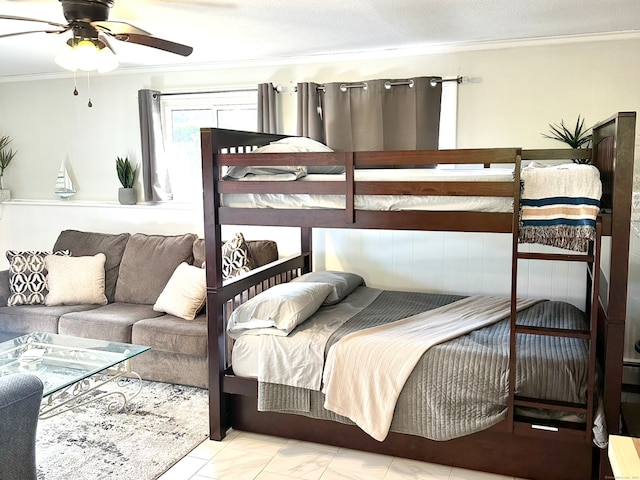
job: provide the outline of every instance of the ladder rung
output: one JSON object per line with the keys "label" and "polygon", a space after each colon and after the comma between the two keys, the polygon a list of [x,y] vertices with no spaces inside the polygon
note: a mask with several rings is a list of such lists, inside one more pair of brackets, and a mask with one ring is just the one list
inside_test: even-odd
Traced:
{"label": "ladder rung", "polygon": [[587,340],[591,338],[591,332],[586,330],[568,329],[557,328],[541,327],[532,326],[516,325],[515,329],[516,333],[539,335],[574,338],[587,339]]}
{"label": "ladder rung", "polygon": [[581,404],[569,402],[556,401],[526,397],[516,396],[514,400],[514,405],[520,407],[525,407],[558,411],[580,414],[587,414],[587,407],[585,404]]}
{"label": "ladder rung", "polygon": [[544,253],[522,252],[517,252],[516,254],[518,259],[544,260],[561,261],[566,261],[583,262],[592,263],[594,259],[593,255],[577,254],[558,254]]}

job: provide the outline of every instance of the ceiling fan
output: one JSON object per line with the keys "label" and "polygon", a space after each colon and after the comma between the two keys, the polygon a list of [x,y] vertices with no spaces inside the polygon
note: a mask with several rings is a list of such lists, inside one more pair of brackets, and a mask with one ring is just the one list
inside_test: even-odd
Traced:
{"label": "ceiling fan", "polygon": [[[109,21],[109,12],[114,4],[114,0],[59,0],[62,5],[63,14],[68,23],[64,24],[45,20],[9,15],[0,15],[0,19],[34,22],[43,23],[55,28],[25,31],[5,34],[0,34],[0,38],[9,37],[33,33],[46,33],[61,34],[71,31],[74,36],[66,42],[71,50],[83,46],[92,48],[99,53],[112,56],[116,67],[117,62],[107,38],[110,37],[120,41],[142,45],[184,56],[189,56],[194,49],[189,46],[155,37],[148,32],[126,22],[118,21]],[[57,62],[66,68],[73,70],[80,68],[84,70],[94,70],[98,68],[84,68],[75,64],[67,65]]]}

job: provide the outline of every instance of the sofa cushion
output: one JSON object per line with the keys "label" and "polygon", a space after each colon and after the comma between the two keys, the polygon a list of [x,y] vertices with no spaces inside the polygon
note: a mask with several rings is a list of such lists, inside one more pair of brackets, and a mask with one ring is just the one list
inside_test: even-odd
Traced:
{"label": "sofa cushion", "polygon": [[155,311],[167,313],[171,314],[186,320],[193,320],[197,314],[205,304],[206,296],[206,286],[205,269],[182,262],[176,269],[158,298],[153,308]]}
{"label": "sofa cushion", "polygon": [[104,305],[108,303],[105,294],[105,271],[104,267],[106,258],[104,253],[99,253],[93,256],[69,257],[50,255],[45,258],[45,265],[48,271],[47,276],[48,292],[45,298],[45,305],[58,305],[91,304]]}
{"label": "sofa cushion", "polygon": [[262,266],[277,260],[278,260],[279,255],[276,241],[270,240],[253,240],[251,241],[247,241],[247,246],[254,263],[254,268]]}
{"label": "sofa cushion", "polygon": [[192,321],[187,322],[172,315],[164,315],[160,317],[141,320],[133,324],[131,341],[135,344],[150,346],[153,351],[158,351],[197,356],[207,356],[207,323],[205,314],[200,314]]}
{"label": "sofa cushion", "polygon": [[[10,264],[9,273],[9,282],[10,294],[7,300],[7,306],[43,304],[47,293],[46,283],[47,271],[45,264],[45,258],[53,252],[35,251],[22,251],[8,250],[5,255]],[[56,251],[55,255],[68,255],[70,251]]]}
{"label": "sofa cushion", "polygon": [[86,311],[98,307],[94,305],[54,306],[34,305],[20,305],[22,306],[4,307],[0,307],[0,331],[4,333],[12,333],[16,336],[28,333],[37,332],[58,333],[58,322],[61,315],[71,312]]}
{"label": "sofa cushion", "polygon": [[10,272],[8,269],[0,271],[0,306],[6,306],[9,298],[11,294],[9,283],[10,277]]}
{"label": "sofa cushion", "polygon": [[113,303],[90,310],[65,314],[60,317],[58,327],[58,334],[113,341],[131,343],[131,332],[133,324],[142,319],[152,318],[163,314],[152,310],[152,305],[146,305],[126,303]]}
{"label": "sofa cushion", "polygon": [[193,266],[203,267],[206,259],[205,246],[205,239],[198,238],[194,241],[193,248]]}
{"label": "sofa cushion", "polygon": [[156,301],[173,273],[179,264],[183,262],[191,264],[193,255],[193,244],[197,236],[193,234],[174,236],[135,234],[130,237],[126,246],[120,267],[114,301],[122,303],[135,303],[153,305]]}
{"label": "sofa cushion", "polygon": [[105,294],[109,302],[114,302],[116,285],[118,277],[118,273],[121,261],[130,234],[126,233],[116,234],[109,234],[79,231],[75,230],[65,230],[60,233],[54,245],[54,250],[70,250],[72,256],[92,256],[98,253],[104,253],[106,258],[105,263]]}
{"label": "sofa cushion", "polygon": [[138,373],[146,380],[175,384],[187,385],[202,388],[208,388],[208,374],[209,368],[207,356],[200,356],[188,355],[151,349],[143,354],[135,356],[131,360],[131,366],[132,370]]}

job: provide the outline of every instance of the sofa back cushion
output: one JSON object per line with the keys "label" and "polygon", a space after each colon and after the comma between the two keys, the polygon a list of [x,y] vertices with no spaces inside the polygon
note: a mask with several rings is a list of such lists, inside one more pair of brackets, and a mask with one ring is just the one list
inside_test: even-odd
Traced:
{"label": "sofa back cushion", "polygon": [[154,305],[156,301],[178,265],[184,262],[191,264],[193,259],[193,244],[197,237],[194,233],[175,236],[133,234],[127,243],[119,270],[115,294],[115,301],[119,302]]}
{"label": "sofa back cushion", "polygon": [[64,230],[60,234],[55,243],[53,250],[69,250],[74,257],[85,256],[93,256],[99,253],[104,253],[106,258],[105,263],[105,294],[109,302],[113,302],[115,297],[116,283],[118,278],[119,270],[124,251],[130,236],[128,233],[115,234],[111,234],[88,232],[73,230]]}

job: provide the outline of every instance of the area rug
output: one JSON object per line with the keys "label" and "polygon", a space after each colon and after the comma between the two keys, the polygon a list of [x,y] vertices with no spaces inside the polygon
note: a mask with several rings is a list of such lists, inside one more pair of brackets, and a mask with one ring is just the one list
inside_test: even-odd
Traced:
{"label": "area rug", "polygon": [[[142,390],[133,400],[127,412],[109,413],[107,409],[109,401],[104,399],[46,420],[39,420],[36,451],[39,480],[98,479],[125,479],[148,480],[155,479],[208,437],[208,392],[203,389],[153,382],[143,381]],[[134,385],[126,385],[125,388],[133,389]]]}

